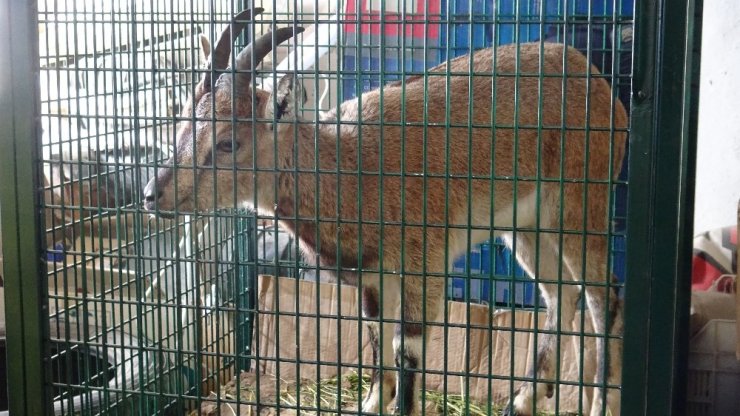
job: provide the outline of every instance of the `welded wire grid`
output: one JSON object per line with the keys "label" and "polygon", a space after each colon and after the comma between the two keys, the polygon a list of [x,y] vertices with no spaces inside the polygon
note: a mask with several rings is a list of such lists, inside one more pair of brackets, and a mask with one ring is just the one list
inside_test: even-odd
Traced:
{"label": "welded wire grid", "polygon": [[[197,35],[202,33],[213,39],[212,28],[220,22],[229,21],[235,10],[229,5],[129,2],[50,2],[39,3],[39,23],[43,137],[41,165],[47,181],[44,204],[48,231],[47,246],[51,339],[51,376],[55,410],[64,413],[113,411],[119,413],[153,414],[168,411],[183,413],[190,405],[186,397],[201,396],[201,389],[219,386],[235,358],[222,359],[216,347],[210,356],[198,353],[214,346],[236,345],[227,312],[208,309],[219,307],[209,289],[219,270],[229,263],[218,261],[236,237],[235,220],[199,218],[162,221],[141,214],[139,206],[142,188],[155,172],[156,164],[167,158],[174,135],[173,118],[190,92],[195,70],[202,64]],[[203,322],[208,322],[209,334],[204,333]]]}
{"label": "welded wire grid", "polygon": [[[623,0],[585,1],[433,1],[369,0],[278,2],[256,0],[252,2],[151,2],[39,1],[39,24],[43,138],[39,166],[44,172],[51,342],[48,370],[55,409],[62,413],[182,414],[193,410],[207,413],[209,405],[244,413],[253,403],[280,410],[337,412],[337,404],[365,396],[366,383],[337,381],[353,397],[349,400],[341,388],[321,390],[327,367],[343,377],[371,370],[369,364],[341,363],[300,355],[307,348],[322,349],[322,338],[333,335],[336,346],[347,342],[341,321],[353,321],[360,310],[343,310],[339,294],[334,314],[320,315],[337,322],[326,327],[319,324],[320,292],[314,291],[316,310],[299,314],[299,297],[275,302],[276,310],[257,310],[257,273],[296,277],[293,286],[298,293],[303,280],[323,281],[326,275],[350,271],[333,266],[323,270],[304,259],[298,241],[277,227],[274,216],[254,214],[235,205],[232,210],[179,216],[173,220],[152,217],[141,210],[141,190],[172,152],[178,123],[190,122],[195,114],[177,116],[201,74],[200,33],[213,43],[230,19],[243,8],[260,6],[267,9],[236,43],[235,51],[272,26],[329,25],[304,36],[330,51],[323,57],[315,47],[304,47],[282,74],[274,71],[296,43],[287,41],[257,75],[262,86],[274,85],[284,73],[296,73],[308,92],[300,110],[304,119],[312,123],[340,102],[387,83],[419,75],[426,77],[466,74],[430,74],[424,71],[446,60],[483,47],[539,40],[571,43],[583,51],[603,75],[615,88],[614,99],[629,104],[632,5]],[[536,342],[539,330],[514,327],[514,316],[540,308],[541,299],[490,229],[490,241],[479,248],[469,243],[467,257],[444,260],[453,267],[446,275],[449,298],[465,303],[467,323],[444,323],[444,345],[425,345],[424,357],[437,347],[446,350],[455,327],[469,334],[483,330],[515,345],[516,334],[531,333]],[[435,401],[431,392],[423,399],[444,414],[479,412],[491,415],[502,407],[499,398],[512,395],[523,377],[514,378],[515,362],[534,359],[511,350],[508,371],[497,373],[465,363],[461,386],[444,381],[440,393],[451,398]],[[614,228],[610,234],[613,271],[623,279],[624,191],[611,193]],[[482,324],[470,324],[471,309],[478,303],[511,311],[512,323],[498,327],[491,313]],[[281,346],[281,337],[296,341],[293,356],[280,357],[281,347],[268,357],[260,355],[262,343]],[[487,379],[487,396],[453,402],[453,392],[467,396],[475,378]],[[268,367],[276,369],[275,374],[232,379],[238,372]],[[296,363],[292,381],[283,378],[278,363]],[[261,339],[260,320],[271,320],[270,339]],[[302,69],[300,61],[311,54],[319,64]],[[507,380],[507,391],[493,392],[494,380]],[[290,338],[281,327],[286,316],[293,316]],[[582,380],[576,384],[580,401],[591,380]],[[363,199],[362,189],[345,189],[346,197]],[[299,338],[308,322],[315,330],[312,339]],[[581,347],[595,334],[574,333]],[[299,381],[308,367],[313,367],[309,383]],[[380,275],[400,275],[404,270],[379,270]],[[341,222],[342,218],[313,218],[317,222]],[[450,107],[450,103],[425,102],[424,106]],[[463,343],[466,350],[449,353],[470,355],[470,343]],[[273,296],[279,300],[281,286],[275,283]],[[561,399],[557,389],[553,400],[557,410]],[[219,386],[232,380],[230,393]],[[360,324],[354,337],[366,337]],[[445,358],[441,374],[451,371]],[[319,409],[333,399],[335,408]],[[279,310],[284,303],[294,306],[287,311]],[[581,307],[581,329],[587,318]],[[532,314],[534,329],[541,318]],[[585,233],[584,228],[560,233]],[[338,166],[325,173],[341,173]],[[542,78],[564,74],[538,74]],[[523,77],[518,73],[497,76]],[[521,129],[543,126],[512,126]]]}

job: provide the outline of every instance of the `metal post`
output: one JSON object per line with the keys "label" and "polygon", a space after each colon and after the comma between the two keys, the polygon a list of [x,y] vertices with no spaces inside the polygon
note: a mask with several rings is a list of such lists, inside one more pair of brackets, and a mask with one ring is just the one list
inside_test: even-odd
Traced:
{"label": "metal post", "polygon": [[688,342],[688,314],[690,302],[690,271],[693,200],[694,158],[698,88],[698,64],[700,43],[696,37],[695,12],[701,10],[702,0],[681,1],[646,1],[637,3],[636,15],[634,68],[628,221],[627,264],[622,409],[622,414],[682,414],[685,402]]}
{"label": "metal post", "polygon": [[4,38],[0,43],[0,62],[4,63],[0,75],[0,174],[0,208],[2,212],[2,228],[6,314],[9,410],[12,415],[44,415],[51,403],[44,390],[44,356],[43,349],[47,308],[43,289],[46,281],[44,271],[45,265],[40,256],[40,222],[42,214],[39,210],[39,171],[36,164],[40,135],[38,85],[38,33],[36,1],[4,0],[0,2],[0,24]]}

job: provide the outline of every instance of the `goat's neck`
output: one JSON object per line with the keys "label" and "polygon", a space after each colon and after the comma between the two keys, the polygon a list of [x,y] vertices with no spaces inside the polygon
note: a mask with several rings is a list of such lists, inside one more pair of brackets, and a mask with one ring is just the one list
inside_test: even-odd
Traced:
{"label": "goat's neck", "polygon": [[[277,149],[271,144],[261,149],[260,154],[265,155],[261,159],[268,162],[271,166],[260,165],[261,172],[258,176],[259,207],[261,211],[275,212],[280,216],[294,217],[299,212],[301,217],[316,215],[316,177],[314,173],[317,169],[317,151],[321,158],[321,164],[333,163],[336,167],[336,151],[337,135],[336,131],[328,131],[310,123],[306,124],[297,124],[291,129],[280,134],[275,142]],[[331,190],[321,189],[321,199],[331,198],[333,194]],[[318,205],[323,205],[328,201],[323,201]],[[339,140],[345,140],[340,135]]]}

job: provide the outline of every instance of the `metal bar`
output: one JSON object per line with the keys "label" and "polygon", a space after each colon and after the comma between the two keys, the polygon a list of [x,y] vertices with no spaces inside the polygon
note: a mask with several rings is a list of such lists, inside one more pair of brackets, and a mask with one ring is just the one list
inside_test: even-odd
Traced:
{"label": "metal bar", "polygon": [[36,2],[4,0],[0,4],[0,21],[4,29],[5,38],[0,44],[0,60],[9,64],[0,74],[0,145],[3,150],[0,154],[0,175],[4,184],[0,189],[0,209],[2,213],[3,269],[6,309],[7,362],[13,364],[8,367],[7,379],[10,415],[39,415],[49,412],[51,401],[45,390],[44,334],[48,332],[46,316],[48,298],[42,293],[46,285],[45,263],[40,259],[42,213],[36,209],[40,204],[40,176],[35,161],[39,159],[39,147],[41,132],[39,120],[39,76],[37,6]]}
{"label": "metal bar", "polygon": [[628,201],[627,279],[626,283],[624,353],[623,380],[622,407],[623,414],[661,414],[682,413],[685,392],[690,271],[693,189],[694,160],[690,151],[695,148],[697,97],[697,71],[692,66],[699,53],[695,40],[694,11],[701,11],[701,0],[688,0],[675,2],[655,1],[637,3],[636,14],[630,167],[631,178]]}

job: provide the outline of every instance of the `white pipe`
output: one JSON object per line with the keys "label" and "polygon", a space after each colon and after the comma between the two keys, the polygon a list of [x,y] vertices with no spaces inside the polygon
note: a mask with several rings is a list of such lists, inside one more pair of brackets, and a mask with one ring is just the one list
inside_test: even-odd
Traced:
{"label": "white pipe", "polygon": [[[301,35],[301,40],[291,52],[275,68],[275,72],[279,74],[287,72],[294,69],[294,63],[296,60],[296,54],[298,53],[297,66],[296,70],[306,70],[313,67],[321,57],[328,53],[331,47],[336,45],[339,29],[339,11],[328,21],[315,25],[315,30],[308,36]],[[266,77],[262,82],[262,88],[266,90],[272,90],[273,77]]]}

